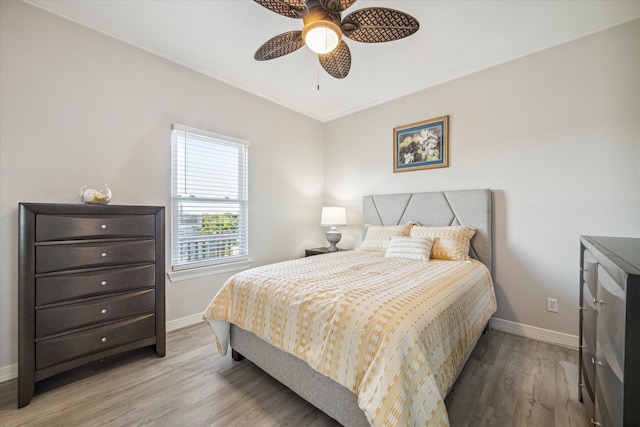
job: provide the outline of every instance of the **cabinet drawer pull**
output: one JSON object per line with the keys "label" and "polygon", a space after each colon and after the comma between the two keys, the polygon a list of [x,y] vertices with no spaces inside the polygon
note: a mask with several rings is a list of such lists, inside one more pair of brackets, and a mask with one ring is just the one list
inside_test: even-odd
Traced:
{"label": "cabinet drawer pull", "polygon": [[592,358],[592,363],[593,365],[597,365],[601,366],[604,364],[600,361],[598,361],[594,358]]}
{"label": "cabinet drawer pull", "polygon": [[106,341],[107,343],[107,338],[106,337],[102,337],[101,340],[101,342],[105,343]]}
{"label": "cabinet drawer pull", "polygon": [[602,427],[604,427],[604,424],[602,424],[596,421],[592,418],[590,420],[592,425]]}
{"label": "cabinet drawer pull", "polygon": [[105,286],[107,285],[107,281],[105,280],[104,280],[100,282],[101,286]]}
{"label": "cabinet drawer pull", "polygon": [[107,309],[105,308],[104,307],[101,311],[101,314],[105,314],[107,313]]}
{"label": "cabinet drawer pull", "polygon": [[107,225],[106,224],[102,224],[101,227],[101,229],[107,229]]}
{"label": "cabinet drawer pull", "polygon": [[598,300],[595,298],[593,298],[593,303],[596,304],[596,303],[602,305],[606,305],[606,302],[602,301],[603,300]]}
{"label": "cabinet drawer pull", "polygon": [[586,307],[582,306],[579,306],[579,310],[583,310],[582,311],[586,310]]}
{"label": "cabinet drawer pull", "polygon": [[105,253],[104,251],[102,254],[101,252],[101,257],[106,257],[107,255],[106,251]]}
{"label": "cabinet drawer pull", "polygon": [[583,349],[587,347],[584,345],[579,345],[579,349]]}

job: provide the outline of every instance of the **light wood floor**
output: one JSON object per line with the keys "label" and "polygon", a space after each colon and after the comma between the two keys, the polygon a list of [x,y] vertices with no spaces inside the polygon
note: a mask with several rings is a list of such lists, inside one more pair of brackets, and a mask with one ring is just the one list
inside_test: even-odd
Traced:
{"label": "light wood floor", "polygon": [[[203,324],[168,333],[167,356],[159,359],[152,351],[138,351],[131,358],[104,362],[43,381],[36,386],[36,394],[28,406],[17,410],[17,383],[14,379],[0,384],[0,426],[206,426],[340,426],[336,422],[281,385],[248,361],[234,362],[230,358],[217,355],[209,327]],[[452,427],[475,426],[532,426],[559,427],[588,426],[583,408],[577,399],[577,352],[490,330],[483,336],[446,401]]]}

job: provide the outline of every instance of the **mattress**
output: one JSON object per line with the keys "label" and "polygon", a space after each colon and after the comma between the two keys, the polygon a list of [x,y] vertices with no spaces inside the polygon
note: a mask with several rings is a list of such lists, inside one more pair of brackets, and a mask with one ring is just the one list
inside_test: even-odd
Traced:
{"label": "mattress", "polygon": [[357,395],[359,405],[372,426],[427,425],[449,425],[443,398],[452,385],[467,352],[497,307],[491,276],[485,265],[477,261],[416,261],[407,259],[387,258],[382,253],[357,250],[316,256],[246,270],[229,279],[207,308],[204,315],[213,327],[218,350],[222,355],[227,352],[229,324],[234,324],[261,337],[272,345],[303,360],[312,368],[342,385]]}

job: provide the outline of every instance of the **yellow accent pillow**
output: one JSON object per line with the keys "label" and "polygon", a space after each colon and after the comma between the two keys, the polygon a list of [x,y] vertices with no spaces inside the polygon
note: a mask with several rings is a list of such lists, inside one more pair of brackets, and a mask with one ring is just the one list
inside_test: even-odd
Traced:
{"label": "yellow accent pillow", "polygon": [[416,225],[411,228],[410,233],[410,237],[431,237],[436,239],[431,250],[431,258],[434,259],[460,261],[465,261],[470,260],[469,254],[470,241],[477,229],[471,227],[462,225],[458,226],[432,227]]}
{"label": "yellow accent pillow", "polygon": [[360,248],[362,250],[385,252],[389,245],[391,237],[398,236],[409,236],[409,230],[414,223],[410,222],[406,224],[391,226],[375,226],[369,224],[365,225],[366,232],[365,237]]}
{"label": "yellow accent pillow", "polygon": [[385,255],[386,258],[401,258],[422,261],[429,261],[431,250],[435,239],[431,237],[415,237],[395,236],[390,238],[390,243]]}

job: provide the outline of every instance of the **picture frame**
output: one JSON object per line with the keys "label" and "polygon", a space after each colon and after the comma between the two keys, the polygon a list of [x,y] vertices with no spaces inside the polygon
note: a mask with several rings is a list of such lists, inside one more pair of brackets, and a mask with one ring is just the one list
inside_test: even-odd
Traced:
{"label": "picture frame", "polygon": [[449,115],[406,125],[393,128],[393,173],[448,167],[449,163],[449,155],[448,151],[449,141]]}

